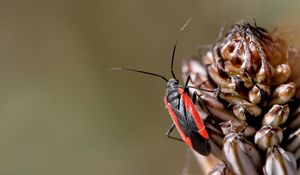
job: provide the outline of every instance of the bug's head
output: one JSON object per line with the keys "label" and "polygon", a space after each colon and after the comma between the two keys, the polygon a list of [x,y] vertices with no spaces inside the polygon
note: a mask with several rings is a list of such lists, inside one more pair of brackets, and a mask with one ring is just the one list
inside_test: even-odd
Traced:
{"label": "bug's head", "polygon": [[177,87],[179,83],[179,81],[177,79],[171,78],[167,83],[166,87],[168,88]]}

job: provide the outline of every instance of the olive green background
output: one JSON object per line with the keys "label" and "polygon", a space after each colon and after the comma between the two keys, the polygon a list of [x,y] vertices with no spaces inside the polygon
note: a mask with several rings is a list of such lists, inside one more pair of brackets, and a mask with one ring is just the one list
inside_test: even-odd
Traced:
{"label": "olive green background", "polygon": [[[213,43],[217,38],[220,29],[223,25],[228,26],[242,19],[251,21],[255,17],[258,25],[270,29],[278,26],[289,34],[293,32],[292,44],[299,48],[300,44],[299,1],[283,1],[279,0],[257,1],[225,0],[221,1],[181,0],[93,0],[16,1],[0,1],[0,174],[9,175],[21,174],[26,175],[120,175],[181,174],[185,162],[186,145],[167,139],[164,134],[172,122],[163,104],[165,85],[160,79],[128,72],[117,72],[108,70],[113,67],[128,67],[151,71],[170,77],[170,60],[172,48],[178,31],[187,19],[192,18],[192,22],[184,32],[178,46],[175,64],[176,73],[179,77],[182,58],[196,54],[198,47]],[[194,165],[191,172],[195,174],[200,170]]]}

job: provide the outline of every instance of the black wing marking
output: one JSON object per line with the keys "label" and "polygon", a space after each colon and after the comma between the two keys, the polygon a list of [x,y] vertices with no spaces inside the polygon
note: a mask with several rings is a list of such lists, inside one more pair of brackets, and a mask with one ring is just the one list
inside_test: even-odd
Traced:
{"label": "black wing marking", "polygon": [[209,142],[209,140],[208,140],[203,137],[197,132],[193,130],[192,129],[190,138],[191,140],[193,149],[195,150],[202,155],[206,156],[206,155],[210,154],[211,150],[211,146]]}
{"label": "black wing marking", "polygon": [[186,129],[186,122],[187,124],[186,117],[182,114],[181,110],[177,109],[177,108],[171,105],[172,109],[173,110],[175,114],[179,124],[180,124],[180,127],[184,130],[185,127]]}
{"label": "black wing marking", "polygon": [[177,118],[178,122],[180,126],[180,127],[186,136],[190,137],[191,135],[191,131],[193,131],[198,132],[198,128],[191,114],[187,112],[186,111],[185,106],[184,108],[183,103],[179,103],[183,105],[178,109],[176,108],[171,105],[172,109],[174,112]]}
{"label": "black wing marking", "polygon": [[[182,115],[184,116],[184,120],[181,121],[186,122],[187,120],[186,113],[186,109],[183,102],[182,97],[182,96],[180,93],[177,97],[176,101],[178,102],[177,111],[178,109],[177,113],[178,112]],[[173,109],[173,105],[171,103],[171,105]]]}
{"label": "black wing marking", "polygon": [[177,107],[174,107],[172,104],[171,107],[175,114],[179,124],[179,126],[185,135],[191,139],[191,141],[193,149],[202,155],[205,155],[203,156],[210,154],[211,150],[211,146],[208,140],[201,136],[198,131],[199,130],[191,114],[187,112],[185,107],[182,101],[182,98],[180,98],[179,103]]}
{"label": "black wing marking", "polygon": [[[182,95],[181,94],[178,98],[179,102],[178,106],[178,110],[181,114],[182,115],[183,115],[185,119],[184,121],[187,123],[188,127],[191,126],[190,128],[195,128],[196,125],[192,116],[189,112],[188,114],[186,107],[185,107],[182,99]],[[196,126],[196,130],[197,130],[197,128]]]}

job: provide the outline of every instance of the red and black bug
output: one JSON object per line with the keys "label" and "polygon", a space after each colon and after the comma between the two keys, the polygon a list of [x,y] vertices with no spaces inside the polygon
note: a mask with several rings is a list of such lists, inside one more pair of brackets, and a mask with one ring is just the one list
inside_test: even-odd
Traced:
{"label": "red and black bug", "polygon": [[[201,97],[197,93],[193,93],[192,100],[189,96],[189,87],[187,86],[190,79],[189,76],[183,89],[179,84],[179,82],[176,77],[173,70],[173,65],[176,49],[177,43],[181,32],[189,21],[181,28],[173,49],[171,63],[171,72],[173,77],[169,80],[163,76],[158,74],[153,73],[139,70],[124,68],[113,68],[113,70],[120,70],[137,72],[154,76],[162,78],[167,84],[166,96],[164,102],[171,116],[173,123],[170,128],[166,133],[167,137],[176,140],[183,141],[190,147],[202,155],[206,155],[210,154],[211,150],[211,146],[209,142],[209,136],[205,128],[204,124],[198,111],[195,105],[196,99]],[[181,138],[177,138],[170,135],[176,126]]]}

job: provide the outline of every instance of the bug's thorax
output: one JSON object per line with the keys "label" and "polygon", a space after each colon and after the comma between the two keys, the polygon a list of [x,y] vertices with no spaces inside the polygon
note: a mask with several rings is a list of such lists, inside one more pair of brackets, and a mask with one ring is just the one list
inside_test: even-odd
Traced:
{"label": "bug's thorax", "polygon": [[171,104],[175,105],[179,103],[179,99],[178,97],[180,96],[180,92],[177,90],[182,87],[179,85],[179,81],[175,79],[170,79],[167,84],[166,93],[166,101]]}

